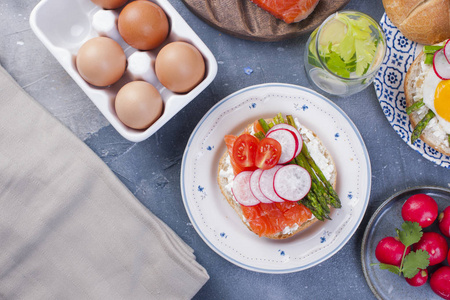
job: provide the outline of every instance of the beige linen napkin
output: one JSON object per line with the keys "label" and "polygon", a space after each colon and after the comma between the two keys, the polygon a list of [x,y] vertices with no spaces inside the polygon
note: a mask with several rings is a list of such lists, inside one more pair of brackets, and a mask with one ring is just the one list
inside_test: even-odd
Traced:
{"label": "beige linen napkin", "polygon": [[5,299],[188,299],[193,297],[209,278],[204,268],[196,261],[192,249],[186,244],[165,224],[145,208],[89,148],[20,88],[0,65],[0,298]]}

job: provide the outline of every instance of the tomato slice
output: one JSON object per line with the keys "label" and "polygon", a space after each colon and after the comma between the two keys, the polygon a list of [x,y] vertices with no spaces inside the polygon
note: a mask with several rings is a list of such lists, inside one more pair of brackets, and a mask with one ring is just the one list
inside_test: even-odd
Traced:
{"label": "tomato slice", "polygon": [[233,150],[232,152],[233,158],[237,165],[243,168],[251,167],[255,165],[255,159],[256,151],[258,147],[259,140],[255,136],[248,134],[244,133],[239,136],[236,140],[233,145]]}
{"label": "tomato slice", "polygon": [[259,142],[258,148],[256,154],[255,161],[255,165],[259,168],[265,170],[269,169],[275,166],[278,162],[280,158],[282,150],[280,143],[274,139],[266,137]]}

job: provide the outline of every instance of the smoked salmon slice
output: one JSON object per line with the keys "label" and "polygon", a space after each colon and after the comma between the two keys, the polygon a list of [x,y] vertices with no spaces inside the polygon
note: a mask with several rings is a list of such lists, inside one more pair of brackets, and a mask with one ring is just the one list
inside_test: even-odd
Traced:
{"label": "smoked salmon slice", "polygon": [[269,204],[263,203],[253,206],[241,206],[243,214],[249,224],[252,231],[261,236],[269,236],[282,231],[286,226],[291,227],[296,224],[301,225],[313,216],[310,210],[303,205],[296,202],[284,202],[282,203],[271,203]]}
{"label": "smoked salmon slice", "polygon": [[295,206],[284,212],[284,215],[287,220],[291,220],[296,222],[299,225],[305,222],[312,217],[312,214],[310,210],[303,205],[299,204]]}
{"label": "smoked salmon slice", "polygon": [[275,203],[268,204],[264,203],[259,204],[263,212],[269,219],[271,223],[274,227],[277,230],[274,233],[282,231],[286,226],[290,226],[294,225],[295,222],[290,222],[286,218],[281,210],[277,207]]}
{"label": "smoked salmon slice", "polygon": [[233,158],[232,151],[235,140],[236,142],[237,136],[231,135],[226,135],[224,138],[224,140],[226,144],[228,153],[230,157],[230,162],[234,172],[234,175],[236,175],[243,171],[243,169],[239,167],[236,163]]}
{"label": "smoked salmon slice", "polygon": [[274,226],[267,215],[263,211],[259,204],[254,206],[241,206],[243,213],[249,224],[252,231],[260,236],[268,236],[278,232],[278,227]]}
{"label": "smoked salmon slice", "polygon": [[298,22],[304,19],[310,15],[318,4],[319,0],[251,0],[251,1],[277,18],[282,20],[288,24]]}
{"label": "smoked salmon slice", "polygon": [[[237,136],[231,135],[225,135],[224,140],[227,147],[227,150],[230,157],[230,162],[234,172],[234,175],[236,175],[243,171],[249,170],[253,170],[256,169],[252,167],[248,168],[243,168],[238,165],[233,158],[233,145],[237,138]],[[247,129],[244,133],[248,133]]]}

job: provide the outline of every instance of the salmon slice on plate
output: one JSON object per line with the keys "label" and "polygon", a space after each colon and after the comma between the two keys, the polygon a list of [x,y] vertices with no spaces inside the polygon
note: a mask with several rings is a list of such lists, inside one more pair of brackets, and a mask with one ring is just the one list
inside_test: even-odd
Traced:
{"label": "salmon slice on plate", "polygon": [[296,202],[287,201],[280,203],[272,203],[270,204],[262,203],[252,206],[241,206],[242,212],[249,225],[253,232],[254,232],[260,236],[269,236],[284,230],[287,227],[292,227],[296,224],[300,226],[305,222],[312,217],[311,211],[303,205]]}
{"label": "salmon slice on plate", "polygon": [[263,9],[267,11],[273,15],[277,18],[282,20],[288,24],[298,22],[304,19],[310,15],[318,4],[319,0],[250,0],[254,3]]}

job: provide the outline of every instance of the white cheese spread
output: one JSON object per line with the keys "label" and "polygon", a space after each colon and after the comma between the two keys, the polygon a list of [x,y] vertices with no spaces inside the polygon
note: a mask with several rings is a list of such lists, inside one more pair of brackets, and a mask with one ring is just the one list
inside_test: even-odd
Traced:
{"label": "white cheese spread", "polygon": [[290,234],[296,231],[299,227],[299,225],[297,224],[295,224],[291,227],[287,226],[283,229],[282,233],[285,234]]}

